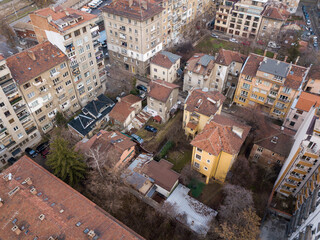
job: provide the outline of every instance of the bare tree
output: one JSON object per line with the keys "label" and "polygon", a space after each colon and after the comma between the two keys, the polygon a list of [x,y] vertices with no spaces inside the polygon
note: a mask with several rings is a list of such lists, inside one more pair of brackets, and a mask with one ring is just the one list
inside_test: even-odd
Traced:
{"label": "bare tree", "polygon": [[254,167],[250,166],[248,159],[243,156],[239,156],[233,165],[231,169],[232,174],[231,183],[237,185],[239,185],[243,187],[250,187],[255,181],[256,174],[256,170]]}
{"label": "bare tree", "polygon": [[15,40],[15,36],[16,36],[13,30],[8,24],[5,20],[1,20],[3,21],[0,21],[0,34],[4,36],[5,36],[9,44],[13,47],[16,45]]}
{"label": "bare tree", "polygon": [[89,167],[98,169],[100,176],[103,177],[103,176],[100,165],[101,166],[104,166],[105,162],[105,158],[104,158],[102,153],[101,150],[101,144],[100,144],[95,148],[90,148],[89,151],[85,152],[85,157],[86,155],[87,159],[92,159],[92,161],[87,161],[87,163]]}
{"label": "bare tree", "polygon": [[185,185],[188,185],[192,179],[199,179],[199,175],[197,171],[194,170],[190,164],[187,164],[182,170],[180,174],[180,178],[181,182]]}

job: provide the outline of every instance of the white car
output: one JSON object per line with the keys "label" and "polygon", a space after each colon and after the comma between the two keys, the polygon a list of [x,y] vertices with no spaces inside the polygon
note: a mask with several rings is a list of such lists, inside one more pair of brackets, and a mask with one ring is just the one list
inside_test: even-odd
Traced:
{"label": "white car", "polygon": [[231,38],[230,40],[229,38],[229,41],[234,43],[238,43],[238,42],[235,38]]}
{"label": "white car", "polygon": [[91,13],[92,11],[92,9],[87,6],[83,6],[80,10],[84,12]]}
{"label": "white car", "polygon": [[308,26],[311,25],[311,22],[308,18],[307,23]]}
{"label": "white car", "polygon": [[268,47],[273,48],[279,48],[281,47],[277,44],[275,43],[277,42],[271,41],[268,43]]}

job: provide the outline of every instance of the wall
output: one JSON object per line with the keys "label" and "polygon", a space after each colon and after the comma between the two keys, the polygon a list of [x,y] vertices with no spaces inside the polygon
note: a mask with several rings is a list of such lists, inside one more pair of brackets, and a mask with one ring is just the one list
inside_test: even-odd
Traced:
{"label": "wall", "polygon": [[[294,108],[292,110],[291,108],[286,117],[286,119],[283,125],[284,126],[295,131],[297,131],[303,122],[305,118],[306,117],[308,112],[302,111],[302,114],[300,113],[298,109]],[[295,126],[290,125],[291,123],[292,122],[296,123],[293,125]],[[294,117],[295,115],[295,119]]]}
{"label": "wall", "polygon": [[310,78],[307,83],[304,90],[307,92],[318,94],[320,94],[320,79],[314,79]]}
{"label": "wall", "polygon": [[[268,168],[272,168],[277,163],[281,165],[284,163],[285,157],[270,150],[265,148],[263,148],[262,152],[256,150],[260,147],[258,144],[254,144],[249,157],[252,162],[255,162],[264,167]],[[260,157],[258,158],[255,157],[256,154]]]}

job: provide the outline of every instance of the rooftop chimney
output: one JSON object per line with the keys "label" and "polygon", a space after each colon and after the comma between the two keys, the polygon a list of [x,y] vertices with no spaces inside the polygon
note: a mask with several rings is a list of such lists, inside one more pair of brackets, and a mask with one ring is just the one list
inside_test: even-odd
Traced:
{"label": "rooftop chimney", "polygon": [[48,22],[51,22],[52,21],[52,17],[53,16],[49,15],[47,17]]}
{"label": "rooftop chimney", "polygon": [[284,62],[286,62],[288,58],[288,56],[285,56]]}
{"label": "rooftop chimney", "polygon": [[129,0],[129,6],[130,8],[133,4],[133,0]]}
{"label": "rooftop chimney", "polygon": [[141,4],[142,4],[142,6],[146,11],[148,8],[148,1],[147,0],[143,0]]}
{"label": "rooftop chimney", "polygon": [[31,181],[30,177],[29,177],[25,179],[25,181],[29,186],[32,185],[32,179]]}
{"label": "rooftop chimney", "polygon": [[0,207],[4,206],[3,205],[3,201],[0,197]]}
{"label": "rooftop chimney", "polygon": [[11,230],[17,234],[15,235],[20,235],[21,231],[17,225],[14,225]]}
{"label": "rooftop chimney", "polygon": [[33,188],[29,191],[34,195],[38,194],[37,193],[37,192],[36,188]]}
{"label": "rooftop chimney", "polygon": [[232,132],[234,133],[241,138],[242,138],[243,132],[244,130],[242,128],[235,126],[232,127]]}
{"label": "rooftop chimney", "polygon": [[275,53],[273,57],[273,59],[276,59],[278,54],[279,53]]}
{"label": "rooftop chimney", "polygon": [[56,10],[54,5],[52,5],[51,4],[50,9],[55,12]]}
{"label": "rooftop chimney", "polygon": [[30,51],[27,51],[28,56],[34,61],[36,60],[36,58],[34,52],[29,50]]}
{"label": "rooftop chimney", "polygon": [[267,52],[267,48],[266,50],[265,48],[263,56],[266,56]]}
{"label": "rooftop chimney", "polygon": [[300,56],[298,56],[295,62],[295,64],[297,64],[300,58]]}

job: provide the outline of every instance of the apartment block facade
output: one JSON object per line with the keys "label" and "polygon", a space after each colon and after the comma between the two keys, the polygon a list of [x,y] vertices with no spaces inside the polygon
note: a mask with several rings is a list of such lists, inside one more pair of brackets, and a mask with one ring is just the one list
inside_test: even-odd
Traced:
{"label": "apartment block facade", "polygon": [[10,157],[16,157],[22,154],[26,148],[38,143],[41,138],[35,122],[30,114],[29,109],[20,92],[15,81],[12,77],[10,70],[7,65],[6,60],[0,55],[0,128],[0,168],[5,165]]}
{"label": "apartment block facade", "polygon": [[267,113],[272,117],[283,120],[287,114],[293,102],[299,95],[302,88],[302,85],[305,81],[309,69],[301,66],[269,58],[254,54],[250,54],[243,67],[240,73],[238,85],[234,97],[234,102],[239,105],[247,107],[255,107],[259,106],[261,110]]}
{"label": "apartment block facade", "polygon": [[300,1],[301,0],[276,0],[273,2],[280,3],[281,3],[286,6],[288,11],[292,14],[296,12],[298,8]]}
{"label": "apartment block facade", "polygon": [[27,50],[12,56],[7,59],[7,64],[11,71],[13,79],[16,81],[22,95],[29,107],[32,116],[41,132],[45,133],[51,130],[54,126],[54,121],[56,113],[59,112],[68,118],[72,116],[81,107],[79,103],[75,85],[72,79],[72,74],[69,65],[69,58],[56,46],[52,45],[48,40]]}
{"label": "apartment block facade", "polygon": [[47,40],[58,47],[69,58],[72,75],[72,79],[76,85],[76,90],[81,106],[85,106],[87,102],[92,100],[105,91],[105,86],[104,82],[108,79],[105,72],[103,52],[99,48],[100,44],[98,40],[99,36],[99,28],[96,24],[98,17],[94,15],[82,12],[82,11],[69,8],[64,8],[57,6],[38,10],[29,15],[39,43],[41,43]]}
{"label": "apartment block facade", "polygon": [[312,107],[307,116],[294,137],[294,143],[288,156],[279,174],[274,186],[275,191],[285,196],[289,196],[291,195],[301,200],[301,193],[303,195],[310,179],[312,179],[315,173],[319,173],[320,137],[320,124],[318,108]]}
{"label": "apartment block facade", "polygon": [[261,14],[268,0],[224,0],[217,10],[216,15],[215,30],[223,32],[232,36],[237,36],[246,38],[255,39],[258,33],[262,17]]}
{"label": "apartment block facade", "polygon": [[320,67],[315,65],[313,66],[312,66],[308,74],[308,79],[306,84],[304,88],[304,91],[315,94],[320,94]]}
{"label": "apartment block facade", "polygon": [[108,49],[111,62],[120,68],[135,74],[144,75],[149,74],[149,69],[150,59],[158,52],[162,50],[162,14],[163,8],[156,3],[148,1],[142,1],[132,0],[128,1],[124,0],[118,0],[101,8],[105,25],[106,33],[108,41]]}

